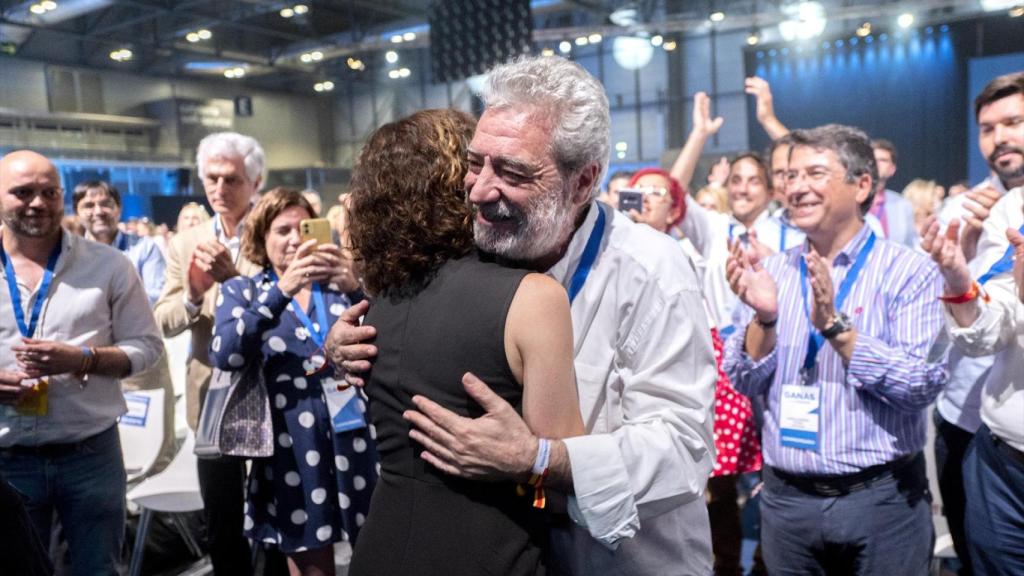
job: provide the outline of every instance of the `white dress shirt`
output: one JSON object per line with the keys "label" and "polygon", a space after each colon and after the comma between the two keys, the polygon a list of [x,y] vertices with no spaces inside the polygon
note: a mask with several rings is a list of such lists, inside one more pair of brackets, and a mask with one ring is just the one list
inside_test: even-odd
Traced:
{"label": "white dress shirt", "polygon": [[581,227],[577,230],[563,258],[547,272],[568,288],[595,225],[598,210],[604,210],[606,223],[598,256],[571,308],[574,333],[575,367],[581,411],[588,435],[564,440],[571,463],[576,505],[574,517],[581,527],[554,531],[552,538],[556,562],[573,575],[709,574],[711,567],[710,533],[703,491],[714,462],[712,411],[716,370],[710,334],[703,309],[700,281],[692,263],[671,237],[636,222],[595,201]]}
{"label": "white dress shirt", "polygon": [[[87,240],[66,232],[62,235],[62,252],[56,264],[51,286],[43,304],[34,338],[62,342],[76,346],[116,346],[126,353],[130,361],[132,375],[142,372],[156,362],[164,348],[142,283],[131,262],[113,247]],[[92,374],[85,383],[71,374],[49,376],[48,413],[44,416],[19,415],[13,408],[0,406],[0,429],[10,427],[10,432],[0,438],[0,446],[22,445],[28,446],[79,441],[109,429],[127,409],[117,378]],[[10,346],[21,344],[21,336],[13,312],[13,306],[6,282],[6,273],[0,270],[5,279],[0,290],[0,368],[15,371],[19,369]],[[27,319],[38,295],[38,286],[27,286],[19,280],[18,285]]]}
{"label": "white dress shirt", "polygon": [[[973,434],[981,425],[980,409],[982,388],[995,359],[990,354],[976,357],[967,356],[961,348],[955,347],[950,351],[949,360],[950,380],[936,402],[936,409],[945,420]],[[955,219],[965,221],[971,214],[964,205],[969,201],[965,193],[949,199],[944,205],[938,218],[943,230]],[[980,242],[975,256],[970,263],[972,277],[977,278],[987,271],[1003,252],[984,254]],[[998,178],[989,177],[971,190],[978,191],[990,186],[1005,197],[1007,191]],[[1005,232],[1005,212],[992,210],[990,219],[994,217],[993,226],[1002,226]],[[999,237],[988,240],[992,247],[999,246],[1004,250],[1008,243],[1003,232]]]}

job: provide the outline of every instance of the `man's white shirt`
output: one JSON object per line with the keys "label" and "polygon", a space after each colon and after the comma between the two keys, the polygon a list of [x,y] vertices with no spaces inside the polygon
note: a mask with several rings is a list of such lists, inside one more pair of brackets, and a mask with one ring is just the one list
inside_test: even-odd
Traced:
{"label": "man's white shirt", "polygon": [[584,222],[576,232],[564,256],[547,273],[568,288],[596,222],[598,210],[605,210],[606,224],[597,258],[572,306],[576,376],[581,411],[588,435],[565,440],[572,468],[576,507],[574,520],[587,529],[553,536],[556,554],[570,566],[573,574],[705,574],[711,570],[710,536],[703,491],[714,462],[712,408],[717,371],[702,299],[701,282],[693,265],[671,237],[635,223],[608,207],[594,201]]}

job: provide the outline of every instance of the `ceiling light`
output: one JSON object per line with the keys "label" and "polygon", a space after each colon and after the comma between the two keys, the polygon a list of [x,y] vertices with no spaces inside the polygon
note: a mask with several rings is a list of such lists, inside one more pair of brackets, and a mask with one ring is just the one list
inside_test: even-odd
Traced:
{"label": "ceiling light", "polygon": [[549,57],[554,55],[555,53],[553,49],[549,48],[544,48],[541,53],[543,57]]}
{"label": "ceiling light", "polygon": [[350,69],[355,70],[361,70],[365,69],[364,63],[359,59],[353,58],[351,57],[347,59],[347,63]]}
{"label": "ceiling light", "polygon": [[109,55],[110,58],[118,62],[122,62],[130,60],[133,56],[132,51],[126,48],[122,48],[111,52]]}
{"label": "ceiling light", "polygon": [[980,3],[982,9],[988,12],[1007,10],[1017,8],[1024,8],[1021,4],[1020,0],[981,0]]}
{"label": "ceiling light", "polygon": [[634,25],[638,23],[638,13],[635,7],[627,7],[616,10],[609,15],[609,20],[614,24],[618,26],[626,27]]}
{"label": "ceiling light", "polygon": [[1024,16],[1024,6],[1019,6],[1014,8],[1009,11],[1009,16],[1013,18]]}
{"label": "ceiling light", "polygon": [[756,30],[750,32],[747,37],[746,40],[747,45],[754,46],[758,44],[760,40],[760,36]]}
{"label": "ceiling light", "polygon": [[29,9],[31,13],[38,15],[42,15],[47,11],[42,5],[38,4],[33,4]]}
{"label": "ceiling light", "polygon": [[570,52],[572,48],[571,42],[566,41],[562,41],[559,45],[559,51],[564,54]]}
{"label": "ceiling light", "polygon": [[628,144],[624,141],[620,141],[615,144],[615,150],[619,152],[625,152],[628,148]]}
{"label": "ceiling light", "polygon": [[620,159],[624,159],[626,156],[626,154],[627,153],[619,151],[621,152],[617,152],[617,158]]}
{"label": "ceiling light", "polygon": [[588,40],[590,44],[596,44],[601,42],[603,38],[601,34],[597,33],[593,33],[588,36]]}
{"label": "ceiling light", "polygon": [[803,1],[783,6],[782,11],[788,19],[779,23],[779,31],[784,40],[789,41],[810,39],[822,35],[827,23],[825,10],[821,3],[816,1]]}
{"label": "ceiling light", "polygon": [[398,34],[391,36],[390,41],[393,43],[402,43],[403,39],[402,35]]}
{"label": "ceiling light", "polygon": [[39,3],[45,11],[50,11],[55,10],[58,6],[56,2],[52,0],[45,0]]}
{"label": "ceiling light", "polygon": [[313,61],[317,62],[323,60],[324,56],[323,52],[319,51],[314,51],[310,53],[310,55]]}
{"label": "ceiling light", "polygon": [[279,12],[280,17],[288,19],[291,18],[296,14],[292,8],[287,7],[281,9]]}
{"label": "ceiling light", "polygon": [[629,70],[637,70],[642,68],[648,64],[653,56],[654,48],[648,40],[644,38],[627,36],[618,36],[613,40],[612,47],[613,57],[617,64],[624,69]]}
{"label": "ceiling light", "polygon": [[189,32],[185,37],[188,42],[191,43],[196,43],[201,41],[201,40],[199,36],[196,32]]}
{"label": "ceiling light", "polygon": [[673,51],[676,49],[677,45],[676,41],[668,41],[663,43],[662,47],[667,51]]}
{"label": "ceiling light", "polygon": [[400,77],[404,78],[410,76],[411,72],[410,69],[406,68],[401,68],[400,70],[399,68],[399,73]]}
{"label": "ceiling light", "polygon": [[402,35],[403,40],[407,42],[410,42],[416,39],[416,34],[413,32],[407,32]]}
{"label": "ceiling light", "polygon": [[233,79],[241,78],[245,76],[246,72],[244,68],[240,67],[234,67],[225,70],[223,74],[226,78]]}
{"label": "ceiling light", "polygon": [[323,92],[324,88],[323,83],[316,83],[314,86],[314,90],[317,92]]}
{"label": "ceiling light", "polygon": [[869,22],[865,22],[859,26],[856,30],[856,35],[862,38],[867,36],[871,34],[872,28],[871,24]]}
{"label": "ceiling light", "polygon": [[660,35],[656,35],[650,38],[650,44],[655,47],[660,46],[662,45],[664,38]]}
{"label": "ceiling light", "polygon": [[208,40],[212,38],[212,32],[207,29],[199,29],[196,33],[201,40]]}
{"label": "ceiling light", "polygon": [[309,10],[308,6],[304,4],[298,4],[293,7],[294,14],[299,15],[306,14]]}
{"label": "ceiling light", "polygon": [[396,79],[400,77],[399,71],[397,70],[390,70],[388,73],[389,78],[394,79]]}
{"label": "ceiling light", "polygon": [[299,58],[302,63],[310,63],[312,62],[312,58],[311,54],[307,53],[302,53]]}
{"label": "ceiling light", "polygon": [[389,63],[394,63],[398,61],[398,56],[397,52],[393,51],[388,51],[385,55],[385,60]]}
{"label": "ceiling light", "polygon": [[315,84],[314,90],[318,92],[323,92],[332,91],[336,85],[331,81],[324,81]]}
{"label": "ceiling light", "polygon": [[720,11],[716,11],[709,15],[709,20],[713,22],[720,22],[724,20],[725,16],[724,12]]}
{"label": "ceiling light", "polygon": [[588,38],[586,37],[579,37],[575,39],[575,44],[578,46],[586,46],[589,42]]}
{"label": "ceiling light", "polygon": [[903,13],[898,16],[897,20],[897,24],[901,29],[906,29],[912,26],[914,22],[914,15],[910,13]]}

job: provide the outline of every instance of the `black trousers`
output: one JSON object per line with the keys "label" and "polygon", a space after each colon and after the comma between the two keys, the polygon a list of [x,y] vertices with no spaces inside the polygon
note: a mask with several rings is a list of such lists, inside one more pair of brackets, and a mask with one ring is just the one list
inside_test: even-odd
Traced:
{"label": "black trousers", "polygon": [[243,533],[246,468],[243,460],[229,458],[225,459],[198,459],[198,475],[207,527],[207,541],[215,576],[252,576],[252,551]]}
{"label": "black trousers", "polygon": [[0,556],[3,560],[5,570],[9,569],[11,574],[30,576],[48,576],[54,572],[45,548],[39,538],[32,522],[24,506],[22,496],[0,475],[0,519]]}
{"label": "black trousers", "polygon": [[938,483],[943,505],[943,513],[946,518],[957,555],[961,565],[960,576],[971,576],[973,572],[969,550],[964,528],[965,518],[965,491],[963,477],[963,463],[968,448],[974,435],[947,421],[935,409],[933,418],[936,429],[936,436],[934,448],[938,478]]}

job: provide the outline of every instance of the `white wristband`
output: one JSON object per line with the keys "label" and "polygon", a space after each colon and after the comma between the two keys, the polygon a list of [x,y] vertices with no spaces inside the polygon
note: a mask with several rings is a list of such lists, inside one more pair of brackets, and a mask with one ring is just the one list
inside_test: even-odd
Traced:
{"label": "white wristband", "polygon": [[551,441],[544,438],[538,439],[538,449],[536,458],[531,472],[536,475],[542,475],[549,468],[550,450]]}

